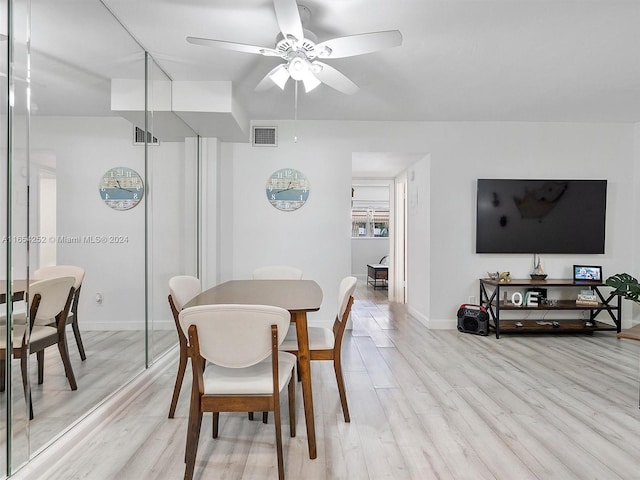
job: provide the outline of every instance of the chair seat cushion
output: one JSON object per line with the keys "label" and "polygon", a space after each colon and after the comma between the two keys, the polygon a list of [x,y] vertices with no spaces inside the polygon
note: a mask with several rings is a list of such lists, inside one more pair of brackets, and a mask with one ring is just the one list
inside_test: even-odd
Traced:
{"label": "chair seat cushion", "polygon": [[[331,329],[320,327],[308,327],[309,346],[310,350],[322,350],[333,349],[334,345],[334,337],[333,332]],[[297,340],[297,336],[295,326],[292,325],[287,334],[284,341],[279,348],[284,351],[297,351],[298,347]]]}
{"label": "chair seat cushion", "polygon": [[[57,329],[50,326],[34,326],[31,332],[30,340],[32,344],[49,338],[57,338]],[[20,348],[22,343],[22,339],[25,333],[26,325],[14,325],[12,338],[13,344],[13,348]],[[0,349],[4,349],[6,347],[5,334],[5,328],[0,328]]]}
{"label": "chair seat cushion", "polygon": [[[203,376],[204,382],[204,393],[210,395],[269,395],[273,393],[272,365],[271,356],[252,366],[244,368],[229,368],[207,363]],[[286,352],[279,352],[278,356],[279,366],[279,392],[287,385],[296,363],[296,357]]]}

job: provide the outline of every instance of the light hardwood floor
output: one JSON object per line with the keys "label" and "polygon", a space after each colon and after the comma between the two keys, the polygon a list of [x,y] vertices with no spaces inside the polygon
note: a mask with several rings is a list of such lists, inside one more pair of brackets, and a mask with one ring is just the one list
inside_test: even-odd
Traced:
{"label": "light hardwood floor", "polygon": [[[346,383],[352,421],[347,425],[343,419],[330,361],[312,363],[318,458],[309,460],[300,387],[297,391],[297,438],[288,438],[288,426],[283,427],[286,478],[290,479],[496,479],[513,480],[538,479],[640,479],[640,410],[638,406],[640,342],[617,339],[614,332],[597,332],[591,336],[575,335],[540,336],[504,335],[499,339],[462,334],[454,330],[428,330],[398,305],[388,305],[385,290],[374,290],[363,283],[358,286],[353,312],[353,331],[346,333],[343,349]],[[14,477],[18,479],[182,479],[190,374],[186,378],[175,419],[166,419],[178,357],[174,351],[137,379],[82,426],[74,429]],[[245,414],[221,414],[219,439],[212,440],[210,417],[205,416],[196,464],[195,478],[248,479],[277,478],[273,422],[249,421]]]}

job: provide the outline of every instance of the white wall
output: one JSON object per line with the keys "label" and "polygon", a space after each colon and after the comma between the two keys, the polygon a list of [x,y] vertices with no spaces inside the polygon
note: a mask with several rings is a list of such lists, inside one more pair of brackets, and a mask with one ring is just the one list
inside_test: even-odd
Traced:
{"label": "white wall", "polygon": [[[409,198],[408,299],[410,310],[430,326],[454,326],[457,308],[472,295],[478,295],[478,279],[488,271],[509,270],[516,277],[526,277],[531,267],[531,255],[475,255],[475,191],[477,178],[604,178],[609,180],[606,255],[547,255],[542,257],[549,277],[568,277],[572,263],[601,263],[606,274],[628,269],[630,260],[629,253],[638,243],[638,233],[630,234],[625,209],[637,199],[634,175],[634,126],[627,124],[596,124],[468,122],[342,122],[298,121],[295,125],[298,141],[293,143],[294,122],[264,122],[279,127],[279,147],[258,148],[245,144],[223,144],[221,151],[222,168],[220,182],[222,225],[229,227],[219,248],[224,263],[223,278],[248,278],[253,267],[270,263],[286,263],[303,268],[306,278],[317,279],[324,291],[322,319],[335,315],[335,294],[339,280],[350,272],[350,168],[352,151],[428,153],[428,158],[414,166],[414,180],[409,182]],[[309,200],[303,208],[293,213],[278,212],[266,201],[265,181],[273,171],[284,167],[297,168],[307,175],[311,185]]]}
{"label": "white wall", "polygon": [[367,272],[367,264],[377,264],[384,255],[389,255],[389,237],[377,237],[373,238],[352,238],[351,243],[351,274],[366,280]]}
{"label": "white wall", "polygon": [[[133,210],[116,211],[106,206],[99,196],[98,186],[105,171],[113,167],[126,165],[144,176],[144,147],[132,145],[132,123],[117,117],[36,117],[32,119],[30,144],[32,149],[46,152],[56,159],[58,236],[81,238],[86,236],[107,238],[106,242],[57,243],[57,263],[79,265],[86,269],[79,310],[83,330],[100,329],[143,329],[145,306],[144,276],[145,248],[145,203],[153,198],[155,210],[151,209],[150,227],[154,237],[151,247],[151,274],[156,274],[152,282],[150,318],[156,328],[173,328],[167,301],[167,279],[173,275],[187,273],[185,269],[195,269],[195,216],[188,218],[194,206],[187,206],[195,197],[195,169],[185,163],[184,143],[165,143],[153,148],[148,175],[147,196]],[[102,293],[103,302],[100,306],[94,300],[97,293]],[[121,239],[118,244],[110,239]],[[185,229],[185,218],[189,219]]]}

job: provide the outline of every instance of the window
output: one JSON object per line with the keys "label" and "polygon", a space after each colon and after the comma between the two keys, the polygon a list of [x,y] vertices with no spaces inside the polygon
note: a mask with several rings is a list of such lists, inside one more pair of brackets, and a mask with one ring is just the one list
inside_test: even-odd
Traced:
{"label": "window", "polygon": [[356,238],[369,237],[389,237],[389,191],[388,186],[368,185],[352,185],[352,237]]}
{"label": "window", "polygon": [[382,210],[366,209],[352,208],[352,237],[388,237],[389,221],[389,210]]}

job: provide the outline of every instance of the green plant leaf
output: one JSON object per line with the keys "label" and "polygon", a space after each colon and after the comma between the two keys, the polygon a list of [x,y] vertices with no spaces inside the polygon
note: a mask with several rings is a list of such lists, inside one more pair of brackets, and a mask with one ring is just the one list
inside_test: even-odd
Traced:
{"label": "green plant leaf", "polygon": [[637,279],[626,273],[619,273],[608,278],[605,282],[606,285],[614,288],[613,294],[617,295],[640,304],[640,285]]}

